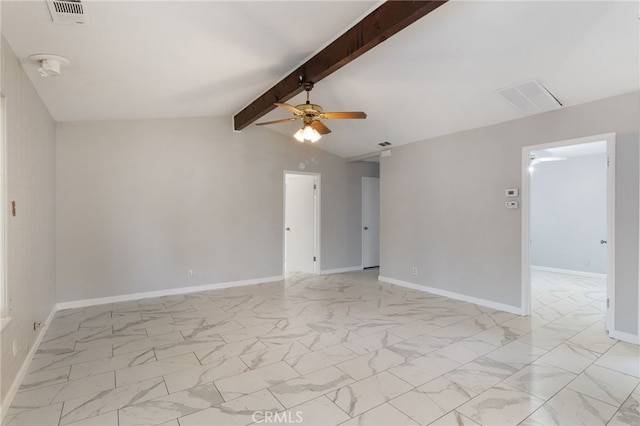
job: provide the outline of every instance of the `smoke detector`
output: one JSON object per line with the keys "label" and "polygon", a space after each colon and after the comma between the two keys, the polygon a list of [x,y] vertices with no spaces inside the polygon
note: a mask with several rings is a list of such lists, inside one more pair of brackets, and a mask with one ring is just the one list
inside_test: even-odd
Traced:
{"label": "smoke detector", "polygon": [[47,0],[47,5],[53,22],[59,24],[72,24],[81,25],[89,23],[88,17],[86,13],[85,6],[80,0]]}
{"label": "smoke detector", "polygon": [[66,58],[58,55],[46,54],[35,54],[28,57],[29,60],[37,64],[39,73],[43,77],[55,77],[60,75],[61,71],[61,67],[64,65],[69,65],[70,61]]}

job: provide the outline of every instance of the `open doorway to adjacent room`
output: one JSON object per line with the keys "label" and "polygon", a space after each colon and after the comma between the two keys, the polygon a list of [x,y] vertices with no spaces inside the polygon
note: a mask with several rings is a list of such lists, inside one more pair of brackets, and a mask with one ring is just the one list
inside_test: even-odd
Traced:
{"label": "open doorway to adjacent room", "polygon": [[314,274],[319,273],[320,231],[320,174],[293,172],[284,172],[284,274],[299,272]]}
{"label": "open doorway to adjacent room", "polygon": [[615,196],[615,134],[606,134],[531,146],[523,147],[523,190],[522,195],[523,239],[523,252],[522,305],[524,314],[536,317],[545,323],[554,322],[565,328],[567,333],[587,330],[611,334],[615,330],[614,275],[615,246],[614,242]]}

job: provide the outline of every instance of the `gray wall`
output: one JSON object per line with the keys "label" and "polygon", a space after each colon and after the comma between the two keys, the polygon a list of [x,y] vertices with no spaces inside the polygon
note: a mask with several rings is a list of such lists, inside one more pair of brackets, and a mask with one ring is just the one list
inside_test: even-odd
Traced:
{"label": "gray wall", "polygon": [[[637,334],[638,281],[639,115],[640,92],[628,94],[487,127],[426,140],[393,149],[392,156],[381,158],[381,276],[442,289],[517,307],[521,305],[521,210],[507,210],[504,206],[504,188],[521,187],[521,147],[616,131],[617,150],[616,155],[616,328],[624,333]],[[418,266],[418,276],[411,275],[411,266]]]}
{"label": "gray wall", "polygon": [[[55,225],[54,221],[55,201],[54,193],[55,167],[55,123],[37,94],[10,47],[2,36],[1,92],[5,96],[6,114],[6,202],[16,201],[17,216],[6,218],[6,288],[8,315],[12,318],[1,334],[1,396],[3,401],[37,335],[32,323],[46,320],[55,303]],[[14,358],[12,351],[12,340],[17,342],[18,352]]]}
{"label": "gray wall", "polygon": [[[361,213],[361,176],[378,176],[378,164],[352,163],[264,128],[251,127],[239,133],[232,132],[229,117],[127,121],[59,123],[57,127],[57,275],[57,297],[60,302],[282,275],[283,252],[283,170],[298,170],[301,162],[306,164],[305,172],[321,172],[321,266],[323,270],[361,265],[360,217]],[[193,278],[187,278],[187,269],[194,270]]]}
{"label": "gray wall", "polygon": [[549,162],[536,164],[531,180],[531,265],[578,271],[606,274],[607,246],[599,244],[601,239],[607,239],[607,158],[606,154],[569,157],[566,161]]}

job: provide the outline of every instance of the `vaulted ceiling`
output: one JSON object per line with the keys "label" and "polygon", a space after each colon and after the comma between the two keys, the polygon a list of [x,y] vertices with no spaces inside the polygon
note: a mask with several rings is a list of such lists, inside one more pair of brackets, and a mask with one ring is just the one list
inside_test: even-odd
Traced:
{"label": "vaulted ceiling", "polygon": [[[227,116],[232,127],[232,116],[382,3],[369,1],[86,1],[85,6],[90,22],[81,26],[53,24],[45,1],[2,1],[2,31],[56,121],[132,119],[175,117]],[[326,121],[333,131],[316,143],[320,148],[347,158],[380,150],[378,143],[386,140],[397,146],[432,137],[515,119],[524,116],[496,94],[496,90],[533,79],[543,84],[566,107],[640,89],[640,53],[638,3],[633,1],[497,2],[450,1],[318,83],[311,93],[311,101],[331,111],[362,110],[369,114],[366,120]],[[27,57],[36,53],[54,53],[72,60],[59,77],[42,78]],[[281,132],[289,137],[300,125],[287,123],[260,128],[265,132]],[[261,120],[273,120],[290,116],[280,108],[264,116]],[[303,94],[290,99],[291,104],[303,103]]]}

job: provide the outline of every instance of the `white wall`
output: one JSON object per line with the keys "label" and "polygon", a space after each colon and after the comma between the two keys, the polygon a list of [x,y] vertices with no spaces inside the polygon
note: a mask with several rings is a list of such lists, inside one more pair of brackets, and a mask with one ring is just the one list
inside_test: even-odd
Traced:
{"label": "white wall", "polygon": [[[521,301],[521,210],[505,210],[504,188],[521,187],[521,151],[526,146],[616,131],[616,325],[619,331],[636,335],[638,324],[638,211],[640,92],[628,94],[474,130],[448,135],[394,148],[390,157],[381,158],[381,276],[453,292],[519,308]],[[410,269],[418,266],[418,276],[413,276]]]}
{"label": "white wall", "polygon": [[[360,226],[361,198],[361,176],[378,176],[378,166],[374,164],[352,163],[264,128],[251,127],[239,133],[232,132],[229,117],[152,120],[59,123],[57,127],[57,276],[57,295],[60,302],[277,276],[283,273],[283,170],[297,170],[301,161],[307,165],[304,171],[322,173],[322,204],[321,269],[333,269],[361,265]],[[193,278],[187,278],[187,269],[194,270]]]}
{"label": "white wall", "polygon": [[[1,333],[1,399],[6,404],[7,394],[37,336],[38,331],[34,331],[33,322],[45,322],[55,303],[55,225],[54,221],[55,201],[55,123],[30,82],[10,47],[2,36],[1,91],[6,101],[6,147],[7,151],[6,188],[6,199],[8,204],[16,200],[17,215],[6,217],[7,258],[6,269],[7,301],[8,315],[12,318]],[[17,356],[12,354],[12,343],[15,339],[17,346]]]}
{"label": "white wall", "polygon": [[607,240],[607,158],[606,154],[569,157],[566,161],[545,162],[537,164],[531,178],[531,265],[577,271],[606,274],[606,245],[599,244],[602,239]]}

